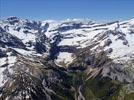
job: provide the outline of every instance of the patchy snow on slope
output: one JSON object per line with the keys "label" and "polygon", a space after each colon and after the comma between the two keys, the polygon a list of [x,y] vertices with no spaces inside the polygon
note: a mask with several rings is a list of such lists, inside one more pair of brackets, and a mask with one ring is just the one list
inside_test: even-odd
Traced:
{"label": "patchy snow on slope", "polygon": [[126,60],[130,59],[130,58],[134,52],[134,42],[133,38],[134,40],[134,35],[127,34],[126,37],[127,41],[128,39],[128,44],[130,45],[124,45],[122,40],[116,40],[116,37],[111,35],[110,38],[112,41],[112,42],[109,47],[106,47],[105,50],[109,48],[112,48],[113,50],[113,51],[110,55],[111,58],[116,60],[117,59],[119,58],[121,60]]}
{"label": "patchy snow on slope", "polygon": [[[4,84],[4,78],[3,80],[4,76],[3,73],[6,68],[10,69],[10,66],[14,65],[14,64],[16,61],[16,57],[14,56],[10,56],[8,57],[0,58],[0,86],[1,88]],[[6,65],[4,64],[9,64],[5,67],[1,67],[2,65]],[[10,72],[12,72],[11,69]]]}
{"label": "patchy snow on slope", "polygon": [[67,64],[68,63],[72,62],[73,59],[72,54],[73,53],[64,52],[60,52],[60,55],[59,53],[57,60],[56,58],[56,62],[59,62],[57,63],[62,62],[63,62]]}
{"label": "patchy snow on slope", "polygon": [[[51,30],[54,30],[62,23],[60,22],[58,22],[54,20],[46,20],[42,22],[42,26],[43,26],[47,23],[49,23],[49,27],[48,28],[46,33],[45,31],[45,35],[49,38],[51,38],[49,37],[55,33],[55,31],[54,32]],[[50,33],[50,31],[51,31],[51,32]]]}
{"label": "patchy snow on slope", "polygon": [[3,71],[7,68],[0,68],[0,86],[1,88],[4,84],[3,76],[4,78],[3,74]]}
{"label": "patchy snow on slope", "polygon": [[119,27],[119,24],[118,23],[114,23],[114,24],[108,26],[109,30],[117,30],[115,29]]}
{"label": "patchy snow on slope", "polygon": [[32,53],[32,51],[29,51],[22,49],[17,48],[13,48],[14,50],[23,55],[31,55]]}
{"label": "patchy snow on slope", "polygon": [[6,57],[0,58],[0,66],[5,65],[3,64],[7,64],[11,65],[15,63],[16,61],[16,57],[14,56],[10,56]]}
{"label": "patchy snow on slope", "polygon": [[15,36],[22,40],[23,44],[24,43],[31,41],[35,42],[35,39],[36,37],[34,33],[35,33],[37,32],[33,30],[32,33],[27,33],[27,34],[23,32],[23,30],[22,28],[19,32],[14,30],[11,28],[9,28],[9,33],[10,33]]}
{"label": "patchy snow on slope", "polygon": [[16,61],[16,57],[14,56],[10,56],[6,59],[8,59],[8,63],[11,67]]}
{"label": "patchy snow on slope", "polygon": [[7,61],[6,57],[2,57],[4,58],[0,58],[0,66],[4,65],[5,63],[6,65],[6,59]]}
{"label": "patchy snow on slope", "polygon": [[[11,68],[15,63],[17,61],[17,57],[15,56],[11,56],[10,54],[12,53],[9,52],[7,53],[8,57],[6,57],[0,58],[0,87],[1,87],[5,84],[6,80],[6,78],[4,76],[4,71],[7,70],[8,70],[8,71],[11,75],[13,72],[12,68]],[[3,66],[4,65],[6,66]],[[4,67],[1,67],[2,66]]]}
{"label": "patchy snow on slope", "polygon": [[80,29],[72,29],[74,30],[70,30],[62,33],[60,33],[64,35],[64,37],[58,45],[61,46],[66,45],[70,46],[74,45],[72,46],[77,46],[82,48],[88,46],[89,43],[88,42],[89,40],[93,38],[93,37],[99,33],[103,32],[105,30],[98,30],[84,29],[86,30]]}
{"label": "patchy snow on slope", "polygon": [[[39,55],[34,50],[34,46],[30,47],[26,43],[30,41],[34,43],[36,41],[37,35],[39,30],[37,29],[41,29],[42,31],[40,32],[44,32],[46,32],[42,34],[45,34],[48,39],[48,44],[51,43],[55,42],[55,39],[52,39],[57,35],[61,35],[61,41],[59,42],[58,46],[74,46],[78,48],[84,48],[94,43],[92,42],[99,43],[91,49],[94,50],[99,46],[103,47],[105,43],[105,41],[101,39],[99,40],[97,40],[101,34],[105,33],[107,31],[117,31],[117,30],[124,34],[123,38],[124,37],[128,42],[128,45],[124,45],[122,40],[115,40],[119,37],[115,36],[107,36],[105,40],[109,39],[108,38],[112,40],[112,42],[110,45],[110,46],[105,47],[105,51],[106,50],[112,47],[113,51],[109,56],[112,58],[124,57],[126,55],[130,55],[130,57],[133,53],[134,45],[134,38],[133,34],[134,26],[134,19],[129,20],[120,22],[118,21],[106,23],[98,23],[94,22],[89,19],[69,19],[62,21],[50,20],[40,21],[40,23],[38,27],[38,28],[31,28],[26,28],[30,25],[25,23],[33,23],[32,21],[24,20],[19,20],[19,22],[12,24],[6,20],[4,23],[4,21],[0,21],[0,23],[1,27],[11,34],[19,38],[26,46],[27,50],[15,48],[13,49],[15,50],[19,53],[23,55]],[[77,24],[80,25],[78,28],[68,28],[64,30],[64,28],[63,27],[63,31],[59,31],[58,29],[65,26],[72,26]],[[63,54],[68,52],[63,52],[65,53],[60,53],[58,57]],[[50,48],[49,45],[46,45],[47,49]],[[48,25],[47,29],[46,31],[45,25]],[[132,32],[131,36],[130,33],[130,29]],[[21,28],[18,30],[16,29]],[[41,28],[44,28],[44,31],[43,30],[43,29]],[[64,58],[67,59],[69,58]],[[41,23],[41,27],[40,25]]]}
{"label": "patchy snow on slope", "polygon": [[80,41],[81,41],[85,38],[83,37],[76,37],[78,38],[68,39],[63,39],[59,44],[59,46],[65,46],[63,45],[74,46],[79,46],[80,45]]}
{"label": "patchy snow on slope", "polygon": [[19,53],[26,56],[36,55],[37,56],[41,56],[41,54],[39,54],[34,51],[30,51],[22,49],[16,48],[11,48],[13,49]]}
{"label": "patchy snow on slope", "polygon": [[129,20],[128,21],[129,26],[130,25],[134,25],[134,18],[133,18]]}

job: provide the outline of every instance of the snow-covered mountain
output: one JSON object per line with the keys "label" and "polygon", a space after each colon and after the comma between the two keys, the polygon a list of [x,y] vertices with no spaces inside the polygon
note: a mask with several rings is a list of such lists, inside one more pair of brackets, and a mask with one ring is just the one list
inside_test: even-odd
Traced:
{"label": "snow-covered mountain", "polygon": [[[14,49],[22,49],[28,51],[32,51],[36,53],[48,53],[50,48],[51,44],[55,44],[57,46],[61,49],[58,53],[57,56],[58,57],[57,61],[62,61],[63,59],[67,62],[70,62],[71,58],[71,52],[77,48],[83,48],[88,46],[93,45],[92,50],[96,50],[98,48],[102,48],[106,51],[110,51],[109,56],[114,59],[119,57],[119,60],[125,60],[129,59],[133,57],[134,47],[134,40],[133,42],[134,34],[134,19],[133,19],[126,21],[120,22],[118,21],[106,23],[96,23],[92,21],[88,20],[76,19],[61,21],[54,21],[48,20],[40,22],[25,20],[20,19],[16,17],[11,17],[5,20],[1,20],[0,24],[1,26],[1,41],[4,37],[8,40],[7,41],[5,40],[6,44],[8,41],[12,42],[16,42],[13,44],[9,44],[13,47],[14,45]],[[3,32],[7,32],[4,34],[10,34],[6,37],[2,35]],[[10,41],[7,37],[10,37],[11,34],[11,38],[17,38]],[[73,50],[67,51],[68,47],[72,47]],[[16,44],[19,47],[15,47]],[[38,50],[39,48],[43,50]]]}
{"label": "snow-covered mountain", "polygon": [[[26,100],[33,97],[33,95],[37,94],[43,97],[43,93],[47,99],[48,100],[55,100],[52,96],[60,96],[64,94],[54,93],[56,92],[51,85],[54,84],[60,85],[65,88],[62,82],[66,80],[62,76],[63,73],[66,77],[70,72],[80,70],[87,75],[86,81],[93,77],[97,77],[99,74],[103,77],[109,77],[110,79],[117,80],[121,82],[129,82],[130,84],[134,82],[134,29],[134,19],[129,20],[125,21],[119,21],[104,23],[98,23],[94,21],[87,19],[73,19],[62,21],[49,20],[43,21],[31,21],[26,19],[22,19],[15,17],[11,17],[4,20],[0,20],[0,95],[3,100],[22,100],[22,96],[26,95],[25,96]],[[27,86],[28,90],[23,93],[20,89],[14,96],[9,94],[3,94],[8,91],[6,89],[8,88],[19,89],[15,85],[18,80],[16,78],[18,74],[18,77],[31,82],[35,82],[36,83],[28,83],[32,85]],[[79,92],[78,100],[84,100],[80,90]],[[39,83],[37,83],[38,79],[41,82],[41,86],[42,87],[36,87]],[[29,89],[32,86],[32,90],[33,94],[28,93]],[[41,88],[45,89],[41,91],[41,94],[37,92]],[[41,99],[37,96],[37,100],[47,100],[45,99]],[[7,92],[12,93],[12,89]],[[70,96],[69,100],[74,100],[71,98]],[[21,72],[22,76],[19,76]],[[79,88],[80,89],[82,85],[80,85]],[[46,68],[51,69],[50,71]],[[54,83],[58,81],[59,83]],[[27,83],[23,85],[28,85]],[[29,78],[25,77],[29,76]]]}

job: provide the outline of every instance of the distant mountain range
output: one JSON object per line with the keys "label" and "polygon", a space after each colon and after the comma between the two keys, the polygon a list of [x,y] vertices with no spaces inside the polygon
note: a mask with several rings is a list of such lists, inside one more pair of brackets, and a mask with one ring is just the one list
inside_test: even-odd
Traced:
{"label": "distant mountain range", "polygon": [[98,23],[94,21],[90,20],[78,19],[73,19],[61,21],[52,20],[40,21],[33,21],[25,19],[21,19],[16,17],[10,17],[4,20],[0,20],[0,100],[133,100],[134,96],[134,18],[126,21],[117,21],[105,23]]}

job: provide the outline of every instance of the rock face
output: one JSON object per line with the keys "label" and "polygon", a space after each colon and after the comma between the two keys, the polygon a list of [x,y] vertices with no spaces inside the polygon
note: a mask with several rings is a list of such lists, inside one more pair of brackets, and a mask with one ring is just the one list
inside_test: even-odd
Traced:
{"label": "rock face", "polygon": [[132,100],[134,97],[134,36],[134,19],[122,22],[98,23],[88,20],[78,20],[52,21],[31,21],[22,19],[15,17],[11,17],[4,20],[0,20],[0,100],[66,100],[97,100],[95,99],[104,100]]}

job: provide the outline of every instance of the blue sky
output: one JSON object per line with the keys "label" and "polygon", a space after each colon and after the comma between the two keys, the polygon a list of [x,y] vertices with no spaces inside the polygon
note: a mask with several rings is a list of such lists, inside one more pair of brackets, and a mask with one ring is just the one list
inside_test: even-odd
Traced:
{"label": "blue sky", "polygon": [[10,16],[17,16],[23,18],[35,20],[39,20],[52,19],[61,20],[69,18],[87,18],[95,20],[124,20],[134,18],[134,0],[0,0],[0,17],[1,19],[6,18]]}

